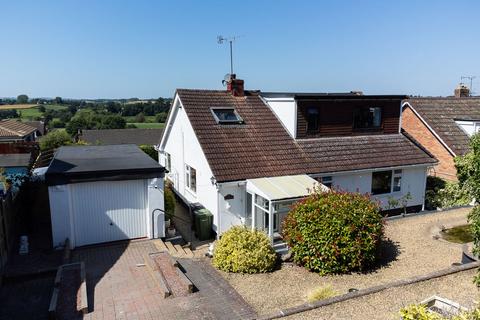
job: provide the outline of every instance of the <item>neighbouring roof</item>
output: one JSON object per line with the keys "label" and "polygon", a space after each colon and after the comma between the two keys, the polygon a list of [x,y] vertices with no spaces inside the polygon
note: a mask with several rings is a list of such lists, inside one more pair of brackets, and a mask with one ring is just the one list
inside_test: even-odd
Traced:
{"label": "neighbouring roof", "polygon": [[262,196],[269,200],[279,200],[303,197],[311,193],[316,187],[320,187],[320,184],[315,180],[307,175],[303,174],[304,175],[287,176],[283,176],[263,178],[251,179],[247,180],[247,187],[250,184],[261,192]]}
{"label": "neighbouring roof", "polygon": [[480,119],[480,97],[457,98],[453,97],[442,97],[440,98],[413,98],[406,100],[412,107],[425,121],[443,141],[456,155],[461,155],[466,153],[469,149],[469,144],[470,138],[457,124],[455,120],[472,120]]}
{"label": "neighbouring roof", "polygon": [[0,154],[0,168],[15,167],[28,167],[30,164],[31,158],[31,154],[29,153],[22,153],[20,154]]}
{"label": "neighbouring roof", "polygon": [[[226,91],[178,89],[177,93],[194,130],[216,180],[220,182],[289,175],[324,173],[386,167],[437,163],[434,158],[403,135],[399,134],[386,136],[365,136],[330,138],[322,138],[311,140],[295,140],[291,137],[278,119],[261,98],[258,91],[245,91],[245,97],[235,97]],[[226,125],[217,124],[210,110],[214,107],[234,108],[244,120],[244,124]]]}
{"label": "neighbouring roof", "polygon": [[24,123],[33,127],[35,127],[40,134],[40,135],[44,135],[45,133],[45,123],[42,121],[25,121]]}
{"label": "neighbouring roof", "polygon": [[21,138],[33,132],[37,131],[37,128],[27,124],[19,121],[8,119],[10,120],[4,120],[0,121],[0,137],[17,137]]}
{"label": "neighbouring roof", "polygon": [[142,179],[162,177],[164,172],[164,168],[146,154],[135,145],[106,145],[104,146],[64,146],[59,148],[55,153],[53,160],[52,160],[46,173],[46,180],[49,185],[54,185],[78,182],[107,180],[108,181]]}
{"label": "neighbouring roof", "polygon": [[82,130],[82,134],[80,135],[79,139],[91,144],[98,144],[109,145],[118,144],[155,145],[159,143],[164,129],[106,129],[104,130]]}

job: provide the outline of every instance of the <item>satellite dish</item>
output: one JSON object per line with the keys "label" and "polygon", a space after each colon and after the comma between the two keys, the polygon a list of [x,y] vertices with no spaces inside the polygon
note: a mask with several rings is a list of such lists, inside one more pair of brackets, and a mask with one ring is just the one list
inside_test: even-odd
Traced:
{"label": "satellite dish", "polygon": [[231,81],[232,77],[232,74],[228,73],[224,76],[224,79],[222,81],[222,85],[224,86]]}

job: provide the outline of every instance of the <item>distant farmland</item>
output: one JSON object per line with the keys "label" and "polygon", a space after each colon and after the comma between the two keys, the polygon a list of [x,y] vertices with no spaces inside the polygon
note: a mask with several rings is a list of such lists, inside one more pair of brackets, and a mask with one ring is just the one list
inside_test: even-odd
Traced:
{"label": "distant farmland", "polygon": [[36,104],[11,104],[9,105],[0,105],[0,110],[18,109],[27,109],[39,106]]}

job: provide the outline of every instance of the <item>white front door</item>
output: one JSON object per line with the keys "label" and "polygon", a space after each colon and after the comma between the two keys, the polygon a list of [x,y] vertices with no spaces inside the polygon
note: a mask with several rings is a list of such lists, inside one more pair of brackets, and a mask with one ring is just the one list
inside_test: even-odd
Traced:
{"label": "white front door", "polygon": [[147,189],[144,180],[132,180],[130,181],[95,182],[71,184],[73,221],[73,225],[75,237],[75,246],[79,246],[127,239],[147,237],[146,198]]}

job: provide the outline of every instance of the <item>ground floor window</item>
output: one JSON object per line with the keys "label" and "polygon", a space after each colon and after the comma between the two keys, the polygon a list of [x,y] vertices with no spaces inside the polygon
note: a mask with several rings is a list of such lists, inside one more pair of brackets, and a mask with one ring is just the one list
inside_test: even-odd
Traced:
{"label": "ground floor window", "polygon": [[398,169],[394,170],[378,171],[372,173],[372,185],[371,192],[373,195],[384,194],[401,191],[402,179],[402,169]]}
{"label": "ground floor window", "polygon": [[196,184],[197,186],[196,179],[196,170],[192,167],[188,165],[185,165],[186,179],[186,184],[187,188],[196,193]]}

